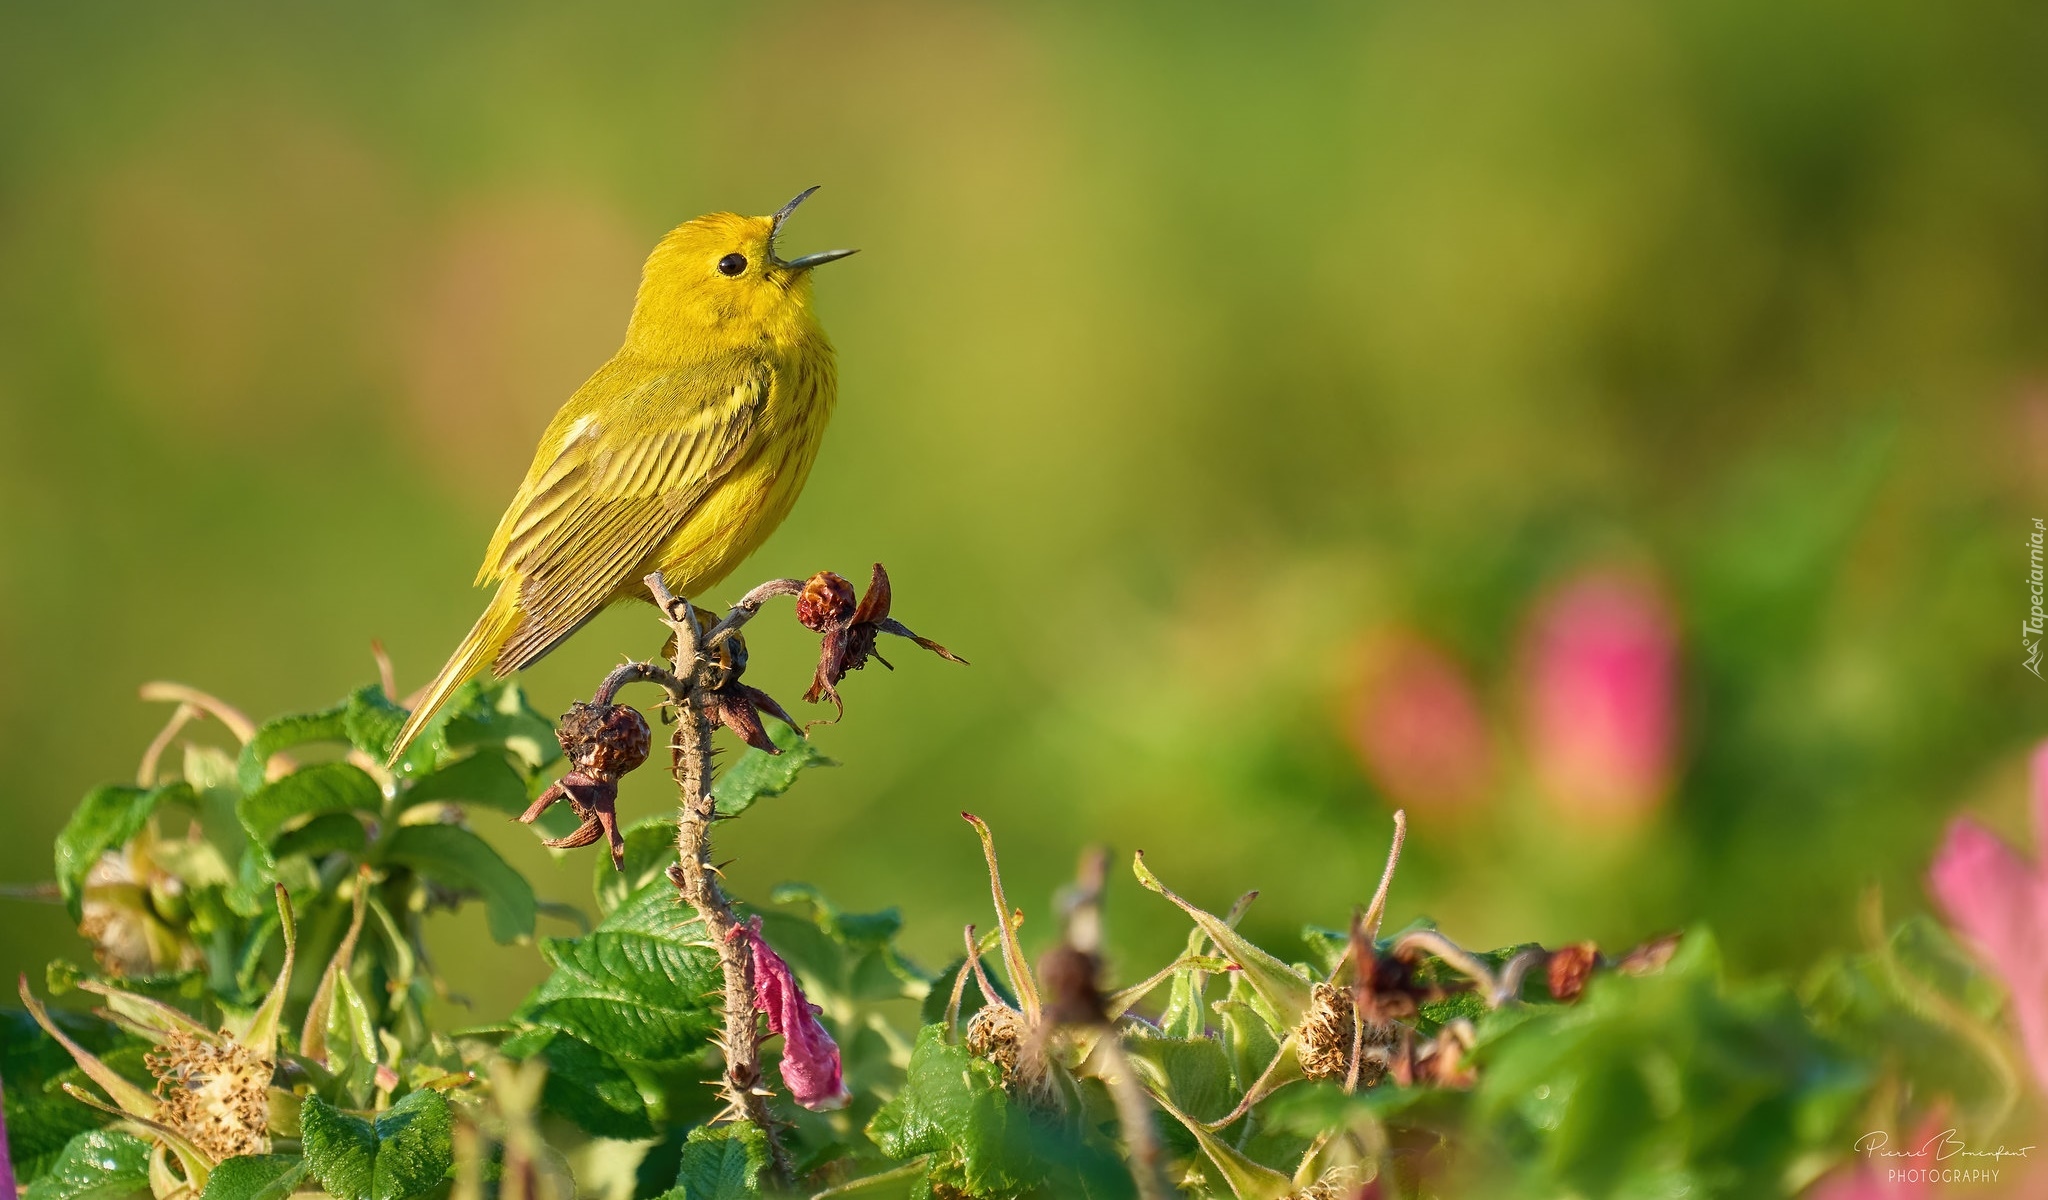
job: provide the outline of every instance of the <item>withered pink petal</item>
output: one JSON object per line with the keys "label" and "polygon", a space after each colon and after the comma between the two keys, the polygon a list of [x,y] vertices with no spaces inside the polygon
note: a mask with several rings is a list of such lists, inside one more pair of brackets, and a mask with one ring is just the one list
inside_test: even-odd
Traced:
{"label": "withered pink petal", "polygon": [[2008,845],[1972,820],[1954,819],[1929,871],[1929,888],[1943,913],[2000,977],[2008,989],[2026,1053],[2040,1086],[2048,1092],[2048,880]]}
{"label": "withered pink petal", "polygon": [[760,937],[758,916],[741,927],[749,943],[757,1008],[767,1013],[770,1033],[784,1036],[780,1073],[793,1098],[806,1109],[825,1111],[840,1108],[851,1098],[843,1083],[840,1051],[817,1017],[818,1010],[809,1004],[788,964]]}

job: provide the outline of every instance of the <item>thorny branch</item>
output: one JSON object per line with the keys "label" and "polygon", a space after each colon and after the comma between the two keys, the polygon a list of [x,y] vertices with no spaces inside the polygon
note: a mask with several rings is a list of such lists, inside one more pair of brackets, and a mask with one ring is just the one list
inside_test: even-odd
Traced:
{"label": "thorny branch", "polygon": [[900,636],[956,662],[956,656],[889,617],[890,589],[886,572],[876,563],[867,597],[857,597],[847,581],[826,571],[807,580],[773,579],[752,589],[715,624],[670,589],[658,571],[643,580],[673,638],[672,663],[628,661],[606,675],[588,704],[574,704],[557,729],[571,768],[519,818],[530,824],[556,803],[567,800],[582,822],[573,833],[544,843],[561,849],[607,842],[615,868],[623,869],[625,847],[615,809],[619,780],[646,761],[652,736],[643,716],[615,699],[628,684],[649,683],[661,687],[677,717],[670,743],[671,773],[680,794],[677,855],[666,876],[696,913],[722,968],[723,1029],[716,1039],[725,1059],[720,1088],[726,1119],[746,1119],[765,1132],[773,1175],[783,1184],[794,1182],[792,1165],[778,1138],[763,1079],[759,1011],[769,1011],[768,1033],[785,1036],[782,1075],[796,1102],[817,1110],[845,1102],[838,1055],[783,961],[734,912],[711,855],[711,827],[719,817],[713,788],[712,737],[720,724],[763,753],[781,753],[762,725],[764,713],[794,727],[797,722],[770,695],[742,682],[748,654],[740,630],[772,597],[795,596],[798,621],[822,636],[811,696],[838,699],[835,684],[875,654],[878,634]]}
{"label": "thorny branch", "polygon": [[[656,680],[659,669],[636,663],[612,673],[615,678],[637,666],[636,677],[660,682],[676,707],[677,719],[670,745],[672,774],[679,786],[678,861],[669,868],[669,877],[703,922],[707,940],[719,956],[723,980],[724,1028],[718,1040],[726,1062],[722,1090],[729,1116],[747,1118],[766,1134],[772,1169],[779,1179],[793,1179],[792,1164],[775,1133],[762,1082],[760,1043],[750,951],[712,861],[710,830],[718,815],[712,788],[712,722],[705,695],[722,681],[708,678],[718,664],[703,652],[709,639],[702,637],[696,611],[687,599],[672,596],[658,571],[644,581],[675,637],[673,673]],[[758,612],[762,589],[754,589],[751,608],[737,608],[713,632],[720,640]]]}

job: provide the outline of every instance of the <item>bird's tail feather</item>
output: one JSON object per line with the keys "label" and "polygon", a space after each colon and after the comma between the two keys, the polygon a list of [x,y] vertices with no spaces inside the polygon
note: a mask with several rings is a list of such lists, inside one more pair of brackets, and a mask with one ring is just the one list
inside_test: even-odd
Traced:
{"label": "bird's tail feather", "polygon": [[390,752],[388,763],[395,763],[430,722],[438,710],[459,687],[488,666],[512,636],[521,621],[517,606],[517,587],[509,581],[500,588],[484,612],[419,699],[399,733]]}

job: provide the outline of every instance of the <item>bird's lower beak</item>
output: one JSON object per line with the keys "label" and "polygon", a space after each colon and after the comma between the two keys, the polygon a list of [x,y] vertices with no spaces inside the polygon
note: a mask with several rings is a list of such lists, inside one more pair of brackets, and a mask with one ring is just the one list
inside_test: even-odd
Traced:
{"label": "bird's lower beak", "polygon": [[797,271],[807,270],[823,264],[850,256],[858,252],[854,249],[836,249],[805,255],[781,264],[787,269]]}

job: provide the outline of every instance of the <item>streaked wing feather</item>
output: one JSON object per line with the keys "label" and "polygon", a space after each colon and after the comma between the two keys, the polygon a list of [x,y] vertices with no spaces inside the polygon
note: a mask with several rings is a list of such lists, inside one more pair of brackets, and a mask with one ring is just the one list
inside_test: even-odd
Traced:
{"label": "streaked wing feather", "polygon": [[500,530],[505,543],[495,561],[496,574],[520,578],[521,626],[498,660],[501,671],[537,656],[589,618],[672,532],[709,490],[743,455],[768,395],[770,380],[766,368],[738,371],[704,368],[656,376],[628,395],[614,411],[626,413],[651,405],[673,414],[672,423],[625,419],[609,426],[594,422],[559,448],[554,460],[533,475]]}

